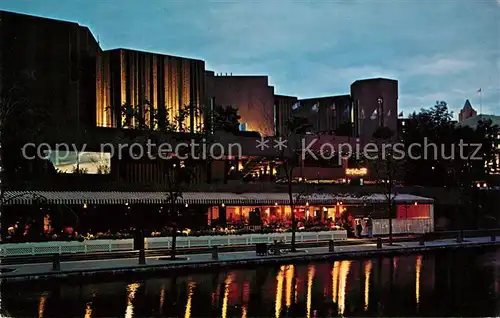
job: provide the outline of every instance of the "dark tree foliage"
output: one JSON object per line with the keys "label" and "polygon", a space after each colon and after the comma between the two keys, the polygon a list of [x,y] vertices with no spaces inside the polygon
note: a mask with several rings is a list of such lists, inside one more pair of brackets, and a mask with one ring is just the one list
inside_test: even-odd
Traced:
{"label": "dark tree foliage", "polygon": [[214,129],[215,131],[238,132],[240,123],[239,121],[241,118],[238,113],[238,109],[231,106],[224,107],[222,106],[217,106],[214,110],[213,119]]}

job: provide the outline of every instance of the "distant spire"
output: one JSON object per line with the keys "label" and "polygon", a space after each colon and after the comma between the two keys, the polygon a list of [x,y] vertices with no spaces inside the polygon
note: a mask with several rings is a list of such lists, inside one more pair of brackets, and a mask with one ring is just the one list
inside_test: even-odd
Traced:
{"label": "distant spire", "polygon": [[462,108],[467,109],[473,109],[471,104],[469,100],[467,99],[465,102],[464,107]]}

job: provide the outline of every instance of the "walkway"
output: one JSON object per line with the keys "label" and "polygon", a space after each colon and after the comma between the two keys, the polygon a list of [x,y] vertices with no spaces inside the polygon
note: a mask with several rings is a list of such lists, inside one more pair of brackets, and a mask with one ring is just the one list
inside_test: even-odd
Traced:
{"label": "walkway", "polygon": [[419,242],[398,242],[391,246],[384,244],[382,249],[377,249],[376,244],[372,243],[353,245],[335,246],[335,252],[329,252],[328,247],[313,247],[294,253],[290,253],[279,256],[257,256],[255,251],[248,251],[219,253],[219,260],[212,260],[212,254],[193,254],[182,256],[177,260],[172,260],[156,256],[152,257],[146,257],[146,265],[138,265],[138,258],[106,260],[94,260],[61,262],[60,270],[52,270],[52,263],[45,263],[4,266],[0,278],[5,279],[41,279],[53,277],[69,277],[94,276],[116,274],[129,274],[135,272],[144,272],[163,271],[175,269],[189,269],[210,267],[290,262],[308,261],[335,258],[369,257],[388,254],[420,252],[441,249],[488,246],[500,245],[500,241],[491,241],[491,237],[478,237],[476,238],[468,238],[462,244],[450,239],[426,242],[424,246],[419,245]]}

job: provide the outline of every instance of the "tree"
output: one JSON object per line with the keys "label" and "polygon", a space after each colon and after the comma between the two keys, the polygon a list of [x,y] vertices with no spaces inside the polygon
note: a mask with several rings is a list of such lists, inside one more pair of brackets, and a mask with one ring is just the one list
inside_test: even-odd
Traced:
{"label": "tree", "polygon": [[[168,205],[167,208],[169,210],[170,222],[172,226],[172,238],[171,253],[170,255],[172,259],[176,259],[176,242],[178,227],[177,220],[178,222],[179,206],[179,199],[183,198],[183,193],[190,188],[193,183],[197,183],[197,166],[195,160],[191,158],[184,160],[180,160],[176,158],[169,160],[165,177],[166,181],[166,192],[167,194],[166,201]],[[190,154],[184,153],[186,154],[177,154],[177,157],[183,157]]]}
{"label": "tree", "polygon": [[291,249],[292,252],[296,252],[296,232],[297,224],[295,212],[295,201],[298,201],[300,194],[295,198],[293,196],[293,170],[301,163],[302,157],[302,151],[300,142],[301,136],[305,135],[313,126],[308,122],[307,118],[293,116],[287,121],[286,125],[288,133],[285,138],[291,146],[288,159],[283,154],[283,168],[288,187],[289,203],[291,211],[292,234]]}
{"label": "tree", "polygon": [[450,149],[455,142],[455,125],[452,121],[453,113],[449,111],[446,102],[442,101],[438,101],[435,106],[429,109],[423,109],[418,113],[413,113],[406,122],[405,133],[401,136],[407,148],[413,144],[434,144],[438,146],[435,150],[431,148],[425,150],[420,147],[412,148],[412,158],[408,158],[406,162],[406,168],[405,181],[412,184],[445,186],[453,184],[453,179],[449,172],[451,167],[449,159],[443,158],[441,148]]}
{"label": "tree", "polygon": [[240,125],[239,121],[241,118],[238,113],[238,108],[234,108],[231,106],[224,107],[222,106],[216,106],[213,111],[213,119],[214,131],[223,131],[230,132],[234,133],[239,131],[239,125]]}
{"label": "tree", "polygon": [[402,179],[404,170],[404,156],[397,156],[392,146],[395,141],[393,131],[387,127],[382,126],[375,131],[373,135],[377,148],[377,155],[376,159],[372,160],[372,170],[377,179],[377,184],[385,189],[384,193],[387,203],[387,213],[389,220],[389,244],[393,245],[393,239],[392,218],[394,213],[395,203],[395,197],[397,194],[395,190],[395,184]]}

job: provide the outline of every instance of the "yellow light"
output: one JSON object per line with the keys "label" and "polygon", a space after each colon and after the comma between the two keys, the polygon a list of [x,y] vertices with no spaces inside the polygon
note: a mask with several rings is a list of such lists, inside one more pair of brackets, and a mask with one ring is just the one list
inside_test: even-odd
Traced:
{"label": "yellow light", "polygon": [[343,315],[345,310],[345,306],[347,283],[347,279],[349,274],[350,268],[352,261],[342,261],[340,265],[339,284],[338,302],[339,314]]}
{"label": "yellow light", "polygon": [[414,205],[418,205],[418,203],[416,202],[414,202]]}
{"label": "yellow light", "polygon": [[339,270],[340,264],[337,260],[337,262],[334,262],[332,272],[332,301],[335,303],[337,303],[338,299],[338,290]]}
{"label": "yellow light", "polygon": [[279,204],[276,202],[275,205],[276,206]]}
{"label": "yellow light", "polygon": [[294,265],[289,265],[286,271],[286,288],[285,292],[286,296],[286,307],[289,308],[291,307],[292,297],[292,284],[294,273]]}
{"label": "yellow light", "polygon": [[345,170],[345,174],[349,176],[363,176],[367,175],[368,171],[367,168],[346,168]]}
{"label": "yellow light", "polygon": [[38,317],[41,318],[43,317],[45,309],[45,305],[47,298],[47,293],[43,293],[45,294],[41,295],[39,302],[38,313]]}
{"label": "yellow light", "polygon": [[420,254],[417,258],[416,263],[416,292],[415,290],[416,296],[416,303],[418,307],[420,300],[420,277],[422,265],[422,257]]}
{"label": "yellow light", "polygon": [[228,304],[228,299],[230,288],[230,286],[233,280],[234,273],[229,273],[225,281],[225,286],[223,302],[222,309],[222,313],[221,317],[224,318],[228,317],[227,316]]}
{"label": "yellow light", "polygon": [[190,318],[191,316],[192,297],[194,288],[195,288],[196,283],[192,281],[191,280],[188,284],[188,297],[185,310],[185,318]]}
{"label": "yellow light", "polygon": [[306,206],[309,206],[309,202],[306,202]]}
{"label": "yellow light", "polygon": [[134,309],[133,300],[134,300],[136,291],[138,290],[141,285],[142,284],[136,283],[132,283],[127,286],[128,297],[127,298],[127,304],[125,316],[127,318],[132,318]]}
{"label": "yellow light", "polygon": [[276,318],[279,318],[281,313],[282,305],[283,291],[283,287],[285,275],[285,266],[281,266],[280,270],[278,273],[276,278],[277,282],[276,292],[275,309],[275,314]]}
{"label": "yellow light", "polygon": [[91,318],[92,316],[93,308],[92,310],[91,303],[87,303],[86,305],[85,318]]}
{"label": "yellow light", "polygon": [[367,311],[369,306],[369,295],[370,279],[372,267],[372,262],[370,259],[365,265],[365,286],[364,301],[365,303],[364,310]]}
{"label": "yellow light", "polygon": [[306,308],[307,312],[306,317],[309,318],[311,317],[311,313],[312,295],[312,288],[315,272],[315,267],[314,265],[310,265],[308,269],[308,273],[307,290],[307,296],[306,303],[307,301]]}
{"label": "yellow light", "polygon": [[223,207],[225,207],[225,204],[223,203],[220,205]]}

